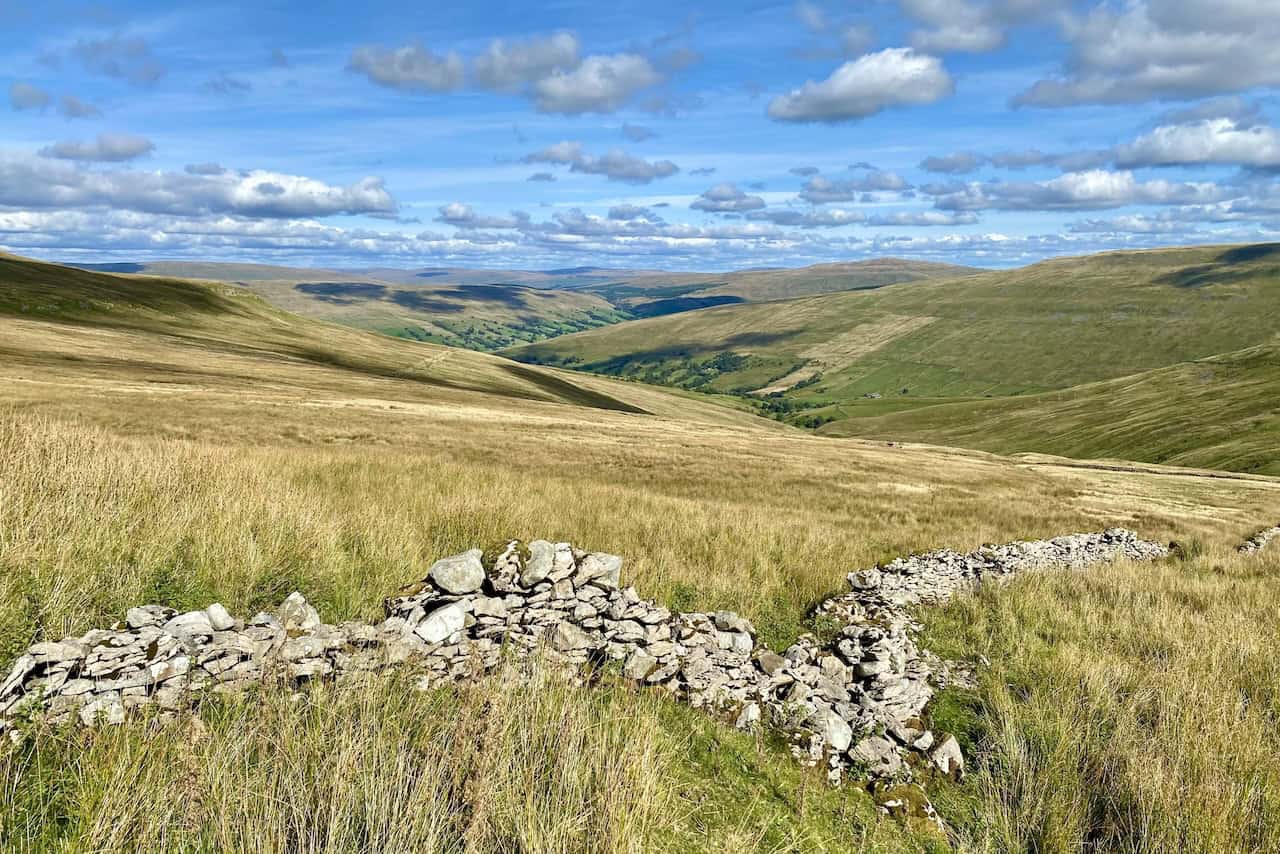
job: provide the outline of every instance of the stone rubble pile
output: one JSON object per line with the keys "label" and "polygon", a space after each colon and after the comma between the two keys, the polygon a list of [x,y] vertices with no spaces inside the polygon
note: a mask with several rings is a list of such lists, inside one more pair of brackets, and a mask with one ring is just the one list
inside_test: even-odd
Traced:
{"label": "stone rubble pile", "polygon": [[149,706],[167,715],[191,708],[204,692],[234,692],[265,683],[294,688],[314,680],[363,678],[394,666],[414,667],[421,687],[477,677],[498,667],[505,657],[547,659],[578,675],[612,662],[624,678],[659,689],[747,729],[770,725],[788,735],[795,757],[809,764],[825,763],[833,783],[850,773],[897,782],[932,773],[959,776],[964,762],[956,738],[930,732],[924,720],[940,664],[914,643],[911,609],[1018,571],[1052,566],[1079,567],[1120,558],[1144,560],[1162,557],[1168,550],[1126,529],[984,548],[970,554],[936,551],[849,574],[850,592],[822,603],[815,616],[830,636],[826,643],[806,634],[780,654],[758,643],[752,622],[732,612],[675,613],[621,585],[621,557],[583,552],[565,543],[513,541],[487,566],[480,549],[439,560],[424,578],[386,601],[386,619],[375,625],[352,622],[329,626],[298,592],[290,595],[275,613],[239,620],[220,605],[182,614],[154,604],[132,609],[115,626],[60,641],[35,643],[18,659],[0,689],[0,733],[24,717],[40,715],[53,722],[120,723],[133,710]]}
{"label": "stone rubble pile", "polygon": [[1255,534],[1239,546],[1238,551],[1243,554],[1253,554],[1262,551],[1274,540],[1280,539],[1280,525],[1263,530]]}

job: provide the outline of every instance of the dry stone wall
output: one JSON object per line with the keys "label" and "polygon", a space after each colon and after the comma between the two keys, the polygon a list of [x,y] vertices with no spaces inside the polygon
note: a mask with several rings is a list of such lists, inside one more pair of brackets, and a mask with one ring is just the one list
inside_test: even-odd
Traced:
{"label": "dry stone wall", "polygon": [[807,634],[780,654],[759,644],[751,621],[730,611],[675,613],[621,584],[622,558],[540,540],[511,544],[487,566],[479,549],[438,561],[423,579],[387,600],[382,623],[325,624],[300,593],[292,593],[276,611],[239,620],[220,605],[182,614],[156,604],[130,609],[118,624],[77,637],[34,644],[18,658],[0,689],[0,729],[17,737],[16,721],[38,715],[54,722],[121,723],[134,709],[151,708],[166,716],[187,710],[206,692],[233,692],[265,683],[292,688],[317,680],[362,678],[395,667],[413,667],[421,687],[478,677],[510,659],[551,661],[576,674],[613,661],[623,677],[719,715],[743,729],[772,726],[789,735],[794,756],[808,764],[824,763],[833,783],[848,774],[899,782],[930,774],[960,775],[964,761],[955,738],[928,730],[925,713],[940,674],[939,662],[915,645],[912,609],[939,602],[983,582],[1042,567],[1081,567],[1122,558],[1144,560],[1166,556],[1167,549],[1120,528],[1108,531],[990,547],[967,554],[939,550],[849,574],[850,592],[822,603],[817,616],[838,630],[826,644]]}
{"label": "dry stone wall", "polygon": [[1243,554],[1250,555],[1262,551],[1272,542],[1280,538],[1280,525],[1266,529],[1255,534],[1239,546],[1238,551]]}

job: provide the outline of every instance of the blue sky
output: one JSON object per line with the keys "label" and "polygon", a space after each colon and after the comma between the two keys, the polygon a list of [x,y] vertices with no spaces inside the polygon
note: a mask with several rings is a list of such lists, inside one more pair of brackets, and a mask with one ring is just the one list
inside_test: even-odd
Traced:
{"label": "blue sky", "polygon": [[1272,124],[1280,81],[1280,0],[1133,0],[1105,3],[1059,0],[883,0],[868,2],[583,3],[83,3],[0,0],[0,111],[0,248],[59,260],[209,259],[326,266],[617,267],[720,270],[893,255],[999,266],[1113,248],[1280,239],[1280,132]]}

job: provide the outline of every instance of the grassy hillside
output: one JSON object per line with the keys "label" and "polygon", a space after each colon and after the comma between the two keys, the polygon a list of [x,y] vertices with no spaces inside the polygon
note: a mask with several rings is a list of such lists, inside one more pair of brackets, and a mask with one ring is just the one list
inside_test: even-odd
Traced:
{"label": "grassy hillside", "polygon": [[461,280],[405,277],[400,283],[355,273],[262,265],[185,262],[157,262],[153,263],[86,265],[95,271],[207,280],[238,284],[290,312],[389,335],[485,351],[566,334],[626,319],[630,316],[614,308],[609,302],[592,294],[539,288],[503,280],[499,271],[477,271]]}
{"label": "grassy hillside", "polygon": [[892,283],[966,274],[971,268],[895,259],[882,259],[863,262],[823,265],[795,270],[751,271],[718,275],[582,268],[536,271],[430,268],[415,270],[379,268],[357,271],[337,271],[252,264],[172,261],[81,265],[91,271],[226,282],[241,285],[287,311],[398,337],[489,351],[559,336],[631,319],[679,313],[716,305],[772,300],[804,294],[877,287]]}
{"label": "grassy hillside", "polygon": [[[738,609],[777,644],[806,629],[806,608],[842,585],[844,572],[907,551],[1130,524],[1147,536],[1193,542],[1188,561],[1027,579],[927,616],[931,645],[950,656],[992,660],[975,692],[950,691],[934,712],[946,729],[960,733],[976,760],[969,783],[933,787],[961,851],[1273,850],[1280,842],[1280,771],[1275,762],[1280,676],[1272,642],[1280,628],[1273,555],[1249,562],[1232,551],[1236,540],[1280,516],[1280,481],[1113,470],[808,435],[710,404],[629,383],[527,367],[513,374],[499,358],[374,336],[290,316],[235,288],[99,276],[6,259],[0,269],[0,384],[0,669],[27,643],[106,624],[143,599],[185,609],[220,601],[239,614],[300,588],[330,621],[377,616],[386,593],[421,574],[435,557],[512,536],[561,538],[626,555],[625,578],[672,607]],[[204,704],[195,720],[83,732],[31,727],[22,745],[0,745],[0,847],[9,850],[204,850],[655,851],[937,851],[877,812],[860,788],[830,789],[767,737],[738,734],[699,713],[609,682],[597,690],[491,684],[419,694],[402,685]],[[607,397],[573,401],[567,386]]]}
{"label": "grassy hillside", "polygon": [[1019,397],[940,404],[890,414],[855,417],[830,423],[818,431],[830,435],[857,435],[973,447],[1004,453],[1035,451],[1076,457],[1136,460],[1280,475],[1280,346],[1272,344],[1057,392]]}
{"label": "grassy hillside", "polygon": [[892,284],[972,275],[983,271],[976,268],[933,262],[891,258],[881,258],[863,261],[823,264],[791,269],[752,270],[713,274],[667,273],[621,277],[615,281],[585,286],[584,290],[599,294],[641,316],[654,316],[676,312],[661,310],[663,304],[681,300],[693,307],[707,307],[723,304],[765,302],[826,293],[873,289]]}
{"label": "grassy hillside", "polygon": [[[805,426],[882,415],[907,428],[907,435],[942,442],[964,435],[966,427],[931,433],[926,420],[891,415],[945,402],[1004,397],[1001,405],[975,404],[980,412],[1011,413],[1038,394],[1163,368],[1273,341],[1280,330],[1271,319],[1280,315],[1280,244],[1248,247],[1204,247],[1118,253],[1053,260],[1017,270],[758,305],[727,306],[679,316],[638,321],[507,350],[520,360],[679,386],[756,396],[762,408]],[[1092,453],[1109,447],[1105,440],[1029,445],[1003,441],[999,429],[982,447]],[[1135,435],[1127,448],[1139,454],[1143,441]]]}

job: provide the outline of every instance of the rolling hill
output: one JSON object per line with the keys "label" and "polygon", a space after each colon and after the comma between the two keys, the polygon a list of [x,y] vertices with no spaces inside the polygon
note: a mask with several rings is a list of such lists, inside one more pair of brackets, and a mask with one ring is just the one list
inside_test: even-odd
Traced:
{"label": "rolling hill", "polygon": [[1039,452],[1083,458],[1108,458],[1280,475],[1280,345],[1269,344],[1111,380],[1033,395],[939,404],[892,413],[837,420],[818,429],[824,435],[874,437],[978,448],[1000,453]]}
{"label": "rolling hill", "polygon": [[288,311],[393,336],[488,351],[559,336],[637,318],[679,313],[716,305],[772,300],[803,294],[878,287],[886,284],[974,272],[969,268],[892,258],[789,270],[749,271],[719,275],[670,273],[588,267],[533,271],[454,268],[331,270],[236,263],[170,261],[78,265],[83,269],[109,273],[217,281],[240,285]]}
{"label": "rolling hill", "polygon": [[535,341],[629,318],[602,298],[592,294],[544,288],[502,280],[496,271],[461,271],[468,275],[420,278],[408,274],[395,281],[351,272],[263,265],[186,262],[158,262],[85,265],[81,268],[102,272],[218,281],[239,285],[288,311],[388,335],[487,351],[522,342]]}
{"label": "rolling hill", "polygon": [[293,394],[372,396],[392,390],[408,401],[461,404],[502,400],[565,404],[628,413],[655,413],[731,424],[755,419],[734,409],[643,386],[526,366],[481,353],[377,335],[290,314],[238,286],[188,280],[106,274],[0,255],[0,316],[4,323],[0,354],[6,364],[32,378],[80,365],[85,379],[138,382],[153,389],[213,385],[223,391],[253,394],[261,381],[290,388]]}
{"label": "rolling hill", "polygon": [[[1252,246],[1179,248],[1057,259],[1014,270],[762,304],[725,306],[688,314],[629,322],[508,350],[509,355],[524,361],[758,398],[762,409],[808,427],[841,420],[836,432],[851,433],[874,425],[878,436],[892,424],[916,425],[906,433],[921,440],[948,441],[966,432],[959,426],[933,435],[925,420],[890,415],[942,403],[1003,398],[1001,413],[1015,410],[1036,395],[1151,371],[1273,342],[1280,329],[1280,244]],[[1001,420],[987,428],[984,447],[1024,451],[1023,438],[1003,443]],[[1100,440],[1095,446],[1086,441],[1041,442],[1036,449],[1064,453],[1107,446]],[[885,416],[885,422],[863,421],[859,416]],[[1143,458],[1136,438],[1129,455]]]}
{"label": "rolling hill", "polygon": [[[6,257],[0,271],[0,667],[9,672],[20,649],[113,622],[141,601],[189,612],[219,601],[233,614],[250,614],[300,590],[328,622],[382,619],[384,598],[443,556],[520,537],[564,540],[624,556],[623,578],[673,610],[733,610],[749,618],[771,646],[818,629],[811,605],[843,587],[846,572],[908,552],[1131,525],[1149,537],[1197,544],[1176,561],[1033,575],[920,614],[926,646],[955,661],[984,661],[976,687],[949,686],[928,713],[931,722],[962,739],[970,771],[967,780],[929,779],[929,793],[962,850],[1176,849],[1192,834],[1198,850],[1270,849],[1279,835],[1270,805],[1280,785],[1274,754],[1276,596],[1274,557],[1244,558],[1234,544],[1280,512],[1280,480],[1197,471],[1092,465],[812,435],[671,390],[511,362],[495,356],[379,336],[289,314],[237,286],[79,271]],[[631,686],[602,667],[588,688],[502,678],[423,692],[409,679],[221,696],[171,720],[134,716],[119,726],[55,727],[34,719],[0,755],[0,848],[17,850],[848,851],[924,854],[940,845],[885,816],[862,786],[827,786],[824,768],[801,768],[787,746]],[[1150,756],[1162,757],[1160,790],[1151,791]],[[1222,798],[1247,778],[1258,797]]]}

